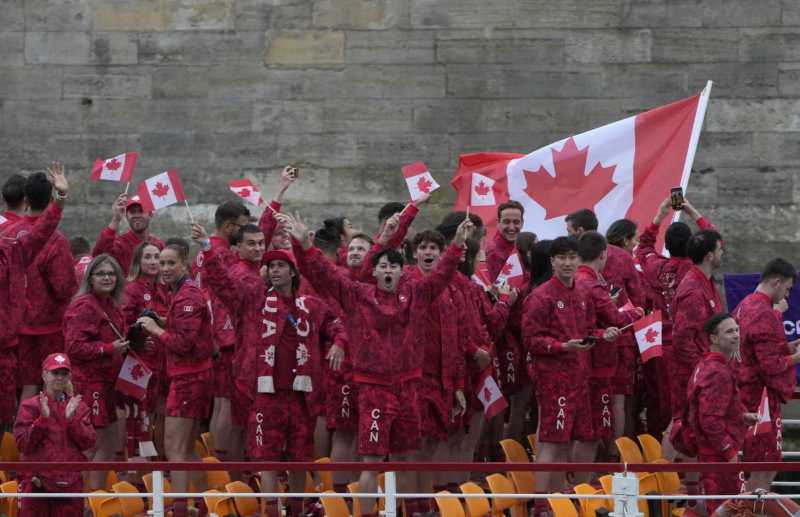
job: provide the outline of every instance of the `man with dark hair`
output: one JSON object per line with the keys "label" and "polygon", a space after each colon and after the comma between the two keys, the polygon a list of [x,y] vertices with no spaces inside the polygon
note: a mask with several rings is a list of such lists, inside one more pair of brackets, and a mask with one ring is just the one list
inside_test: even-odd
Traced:
{"label": "man with dark hair", "polygon": [[[419,212],[421,207],[427,204],[431,196],[427,194],[412,202],[407,206],[397,203],[389,203],[380,210],[389,210],[386,208],[392,206],[400,209],[388,216],[398,215],[399,220],[399,226],[398,230],[393,236],[391,240],[386,241],[385,245],[391,248],[396,249],[400,246],[408,233],[409,229]],[[382,220],[381,225],[378,232],[374,238],[374,242],[380,242],[382,233],[384,230],[386,221]],[[386,215],[387,212],[382,215]]]}
{"label": "man with dark hair", "polygon": [[88,238],[83,235],[78,235],[70,238],[68,242],[69,242],[71,252],[74,262],[75,270],[78,280],[82,279],[86,268],[92,259],[91,252],[91,244]]}
{"label": "man with dark hair", "polygon": [[[222,262],[229,268],[235,261],[235,257],[230,248],[236,244],[240,229],[245,225],[249,224],[250,211],[244,204],[238,201],[226,201],[217,207],[215,214],[215,233],[209,237],[210,245],[215,249]],[[192,277],[202,288],[202,265],[204,257],[203,250],[199,249],[192,263]],[[215,311],[215,322],[219,319]]]}
{"label": "man with dark hair", "polygon": [[[17,385],[22,388],[20,402],[38,394],[41,383],[41,365],[44,358],[53,353],[65,350],[62,326],[63,316],[79,285],[75,272],[73,259],[67,239],[61,232],[55,230],[44,250],[28,268],[26,273],[25,312],[19,337],[19,363],[17,373]],[[28,214],[5,230],[5,235],[19,239],[23,235],[31,231],[53,200],[53,185],[44,172],[36,172],[27,177],[24,187],[25,198],[28,205]]]}
{"label": "man with dark hair", "polygon": [[[772,431],[747,438],[744,443],[744,462],[782,462],[782,430],[781,405],[789,402],[797,385],[795,365],[800,361],[800,353],[797,349],[800,340],[787,344],[781,313],[772,307],[788,297],[790,290],[795,286],[798,277],[794,266],[782,258],[776,258],[769,261],[761,273],[760,282],[755,293],[748,295],[732,312],[740,327],[741,337],[740,356],[742,361],[737,365],[737,379],[743,403],[748,411],[758,413],[763,391],[766,387],[769,403],[769,413],[772,424]],[[759,488],[769,491],[776,472],[753,472],[747,482],[749,491]]]}
{"label": "man with dark hair", "polygon": [[516,248],[516,240],[524,225],[524,207],[517,201],[508,201],[498,205],[497,216],[497,231],[485,248],[487,266],[489,273],[489,280],[494,283],[508,258]]}
{"label": "man with dark hair", "polygon": [[22,219],[25,213],[26,207],[25,201],[24,186],[26,178],[23,174],[16,173],[9,176],[2,186],[2,201],[7,205],[2,217],[6,220],[0,219],[0,228],[4,228]]}
{"label": "man with dark hair", "polygon": [[[619,329],[612,327],[602,330],[596,330],[596,316],[593,303],[574,282],[579,263],[579,243],[575,239],[560,237],[553,241],[551,249],[551,262],[554,273],[552,279],[539,286],[534,294],[525,298],[522,329],[523,345],[533,357],[533,362],[536,366],[536,399],[539,406],[539,427],[538,438],[541,445],[537,453],[537,461],[541,463],[574,461],[579,462],[593,462],[595,452],[591,447],[595,435],[587,383],[591,372],[591,358],[589,352],[598,338],[603,337],[598,346],[608,351],[610,343],[619,337]],[[536,475],[536,491],[542,494],[563,490],[563,476],[539,471]],[[534,516],[539,517],[547,508],[546,498],[536,499]],[[571,458],[573,440],[576,444]]]}
{"label": "man with dark hair", "polygon": [[277,225],[276,214],[280,213],[282,205],[283,197],[285,193],[297,177],[296,169],[290,166],[286,166],[282,171],[278,186],[268,207],[265,208],[258,222],[258,226],[261,228],[270,249],[291,249],[291,241],[288,235],[285,231],[278,229]]}
{"label": "man with dark hair", "polygon": [[326,219],[326,225],[315,232],[313,240],[314,244],[329,260],[338,265],[339,261],[339,251],[341,247],[341,236],[337,230],[332,225],[328,225]]}
{"label": "man with dark hair", "polygon": [[389,202],[382,206],[378,213],[378,218],[380,231],[382,232],[385,225],[386,221],[394,215],[402,212],[406,205],[398,202]]}
{"label": "man with dark hair", "polygon": [[359,233],[354,236],[348,245],[348,250],[346,268],[342,268],[354,279],[361,268],[365,257],[370,249],[375,243],[369,236],[363,233]]}
{"label": "man with dark hair", "polygon": [[[703,331],[711,346],[694,369],[688,380],[688,418],[683,424],[688,427],[688,438],[698,450],[698,460],[702,462],[737,462],[738,452],[744,439],[747,425],[753,425],[757,420],[756,414],[744,412],[735,376],[729,364],[732,358],[739,350],[739,328],[731,315],[726,313],[718,313],[706,320]],[[706,495],[735,495],[741,492],[744,479],[743,472],[704,470],[702,474],[703,489]],[[712,515],[725,499],[706,499],[707,514]]]}
{"label": "man with dark hair", "polygon": [[[434,229],[442,235],[448,243],[453,240],[459,224],[463,221],[466,216],[466,211],[453,211],[448,213]],[[471,212],[468,216],[476,228],[474,238],[482,245],[485,235],[485,228],[482,220],[480,216]]]}
{"label": "man with dark hair", "polygon": [[[334,296],[348,316],[346,322],[349,336],[354,336],[350,344],[355,380],[359,385],[359,451],[367,462],[381,462],[388,453],[392,461],[408,461],[413,453],[421,449],[420,413],[417,394],[425,356],[424,341],[419,339],[418,328],[425,321],[430,307],[453,279],[461,256],[461,249],[473,230],[472,222],[464,220],[453,242],[431,272],[416,281],[410,281],[398,288],[403,272],[403,258],[398,252],[390,248],[379,251],[373,258],[373,274],[377,279],[377,285],[356,282],[322,256],[309,240],[307,225],[289,215],[281,216],[281,222],[291,232],[294,239],[294,252],[301,272],[319,292]],[[360,492],[373,493],[377,490],[377,472],[363,471],[359,483]],[[397,231],[399,218],[395,215],[387,221],[381,240],[390,239]],[[361,499],[362,515],[374,516],[374,499]],[[404,483],[400,483],[399,490],[404,490]]]}
{"label": "man with dark hair", "polygon": [[[608,286],[602,274],[608,258],[608,251],[610,247],[602,234],[593,230],[580,234],[579,240],[581,264],[575,275],[575,284],[584,291],[593,304],[598,328],[616,327],[621,329],[639,319],[643,313],[642,309],[621,311],[615,305],[608,291]],[[619,452],[613,440],[624,435],[624,400],[615,399],[613,389],[613,381],[618,364],[616,349],[620,340],[608,347],[596,347],[591,350],[591,376],[589,380],[589,391],[596,438],[608,440],[609,461],[619,460]]]}
{"label": "man with dark hair", "polygon": [[[113,206],[114,213],[111,222],[101,233],[96,242],[92,253],[94,257],[104,253],[108,254],[118,262],[124,274],[128,273],[136,246],[141,242],[150,241],[162,250],[166,246],[163,242],[151,234],[149,229],[153,216],[153,212],[144,214],[139,196],[135,195],[129,198],[124,193],[118,197]],[[129,230],[121,235],[117,235],[120,223],[124,216],[129,226]]]}
{"label": "man with dark hair", "polygon": [[580,209],[566,216],[565,221],[567,224],[567,235],[570,236],[590,231],[598,231],[599,224],[596,215],[589,209]]}

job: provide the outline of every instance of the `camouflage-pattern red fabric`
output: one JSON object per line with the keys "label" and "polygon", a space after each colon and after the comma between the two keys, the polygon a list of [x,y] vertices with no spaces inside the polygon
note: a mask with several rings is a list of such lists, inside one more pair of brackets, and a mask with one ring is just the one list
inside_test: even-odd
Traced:
{"label": "camouflage-pattern red fabric", "polygon": [[37,260],[47,245],[55,231],[61,218],[62,209],[51,205],[35,225],[27,232],[19,237],[16,241],[0,240],[0,305],[5,311],[4,316],[0,321],[0,348],[12,347],[17,345],[17,337],[22,327],[22,323],[25,316],[26,298],[24,294],[26,290],[26,275],[29,265]]}
{"label": "camouflage-pattern red fabric", "polygon": [[213,397],[218,398],[231,398],[233,390],[236,389],[232,366],[234,351],[234,347],[227,347],[219,349],[219,356],[212,363],[212,367],[214,380],[213,387]]}
{"label": "camouflage-pattern red fabric", "polygon": [[175,417],[188,418],[196,420],[205,420],[210,416],[212,403],[212,390],[214,379],[212,370],[207,369],[202,371],[171,376],[169,383],[169,392],[167,396],[165,415]]}
{"label": "camouflage-pattern red fabric", "polygon": [[177,289],[170,292],[171,300],[164,333],[160,336],[166,352],[166,373],[171,378],[177,375],[201,372],[212,368],[211,359],[212,354],[211,315],[205,298],[198,285],[187,277],[180,281]]}
{"label": "camouflage-pattern red fabric", "polygon": [[[744,472],[730,472],[710,471],[703,471],[701,475],[703,490],[706,495],[735,495],[741,493],[745,484]],[[711,463],[715,462],[722,463],[727,461],[722,455],[709,455],[701,453],[697,457],[698,462],[707,462]],[[726,499],[706,499],[707,514],[710,515],[714,514],[718,507],[725,503]]]}
{"label": "camouflage-pattern red fabric", "polygon": [[[84,508],[84,503],[83,498],[78,497],[74,498],[67,498],[27,497],[17,499],[19,517],[39,517],[43,516],[56,517],[74,517],[82,515]],[[47,493],[42,489],[37,487],[30,482],[30,478],[18,482],[19,489],[20,493]],[[76,487],[73,491],[78,493],[83,492],[83,479],[76,481]]]}
{"label": "camouflage-pattern red fabric", "polygon": [[421,435],[421,426],[418,397],[418,387],[419,379],[412,380],[387,386],[367,383],[359,384],[359,414],[358,453],[364,455],[405,454],[421,450],[422,446]]}
{"label": "camouflage-pattern red fabric", "polygon": [[593,422],[594,432],[593,438],[614,440],[614,425],[613,384],[612,378],[606,377],[597,377],[593,376],[589,379],[588,392],[590,397],[591,413],[591,417]]}
{"label": "camouflage-pattern red fabric", "polygon": [[42,363],[48,355],[58,352],[65,352],[64,333],[59,328],[58,332],[39,335],[30,335],[20,334],[18,340],[18,362],[16,376],[17,387],[22,387],[26,385],[40,385],[42,381]]}
{"label": "camouflage-pattern red fabric", "polygon": [[311,415],[303,393],[292,390],[278,390],[274,393],[257,393],[252,404],[247,425],[247,452],[251,458],[267,461],[280,461],[284,447],[289,461],[313,461],[314,431],[317,419]]}
{"label": "camouflage-pattern red fabric", "polygon": [[104,381],[85,381],[77,382],[73,376],[73,382],[75,393],[83,396],[82,400],[86,402],[90,408],[90,419],[93,426],[103,428],[117,421],[118,419],[116,411],[117,407],[117,393],[115,389],[115,383]]}
{"label": "camouflage-pattern red fabric", "polygon": [[709,351],[710,347],[709,341],[703,328],[708,319],[715,314],[723,312],[724,308],[715,283],[712,276],[710,280],[696,267],[692,267],[686,274],[676,292],[675,299],[675,313],[673,335],[674,356],[680,372],[688,373],[693,371],[704,353]]}
{"label": "camouflage-pattern red fabric", "polygon": [[486,263],[489,273],[489,281],[495,282],[499,274],[509,257],[516,250],[516,244],[505,239],[500,232],[496,232],[484,249],[486,257]]}
{"label": "camouflage-pattern red fabric", "polygon": [[669,392],[670,410],[673,418],[678,419],[682,418],[683,412],[687,403],[686,388],[690,374],[679,371],[674,354],[674,346],[667,347],[662,347],[662,359],[664,363],[667,376],[666,388]]}
{"label": "camouflage-pattern red fabric", "polygon": [[86,268],[87,268],[93,258],[90,254],[82,255],[74,260],[74,264],[76,276],[79,282],[79,284],[84,276]]}
{"label": "camouflage-pattern red fabric", "polygon": [[646,297],[644,289],[640,282],[639,275],[636,269],[632,255],[619,247],[612,245],[608,245],[607,250],[607,260],[602,272],[602,276],[609,287],[613,285],[622,288],[617,299],[616,305],[620,307],[624,306],[629,300],[637,307],[644,307],[646,301]]}
{"label": "camouflage-pattern red fabric", "polygon": [[[636,361],[637,355],[637,349],[627,346],[617,346],[617,367],[613,379],[613,388],[614,394],[623,395],[633,395],[635,390],[636,375],[638,370]],[[624,333],[617,341],[627,337]]]}
{"label": "camouflage-pattern red fabric", "polygon": [[347,430],[354,431],[358,429],[358,417],[359,413],[358,400],[358,384],[354,383],[352,365],[346,362],[338,372],[330,371],[327,377],[325,393],[326,419],[326,429],[331,430]]}
{"label": "camouflage-pattern red fabric", "polygon": [[[277,229],[277,221],[274,216],[275,212],[280,213],[282,204],[275,201],[271,200],[269,205],[262,214],[257,224],[264,234],[265,240],[268,247]],[[269,209],[270,206],[272,210]]]}
{"label": "camouflage-pattern red fabric", "polygon": [[5,372],[0,378],[0,423],[9,423],[14,420],[16,405],[16,392],[17,352],[17,347],[11,347],[7,348],[0,348],[0,371]]}
{"label": "camouflage-pattern red fabric", "polygon": [[[122,269],[123,273],[127,276],[131,265],[135,248],[143,241],[130,231],[128,231],[118,236],[116,231],[106,227],[100,234],[92,251],[92,255],[95,257],[101,254],[105,253],[116,259]],[[159,249],[163,250],[165,244],[153,235],[149,235],[147,240],[156,245]]]}
{"label": "camouflage-pattern red fabric", "polygon": [[[191,276],[204,292],[211,303],[213,338],[218,348],[223,349],[227,347],[233,347],[236,341],[236,330],[228,310],[224,304],[217,299],[213,292],[206,288],[202,282],[202,266],[205,256],[201,248],[193,259]],[[238,259],[230,249],[230,245],[227,240],[212,235],[209,240],[214,251],[226,268],[232,267]],[[215,388],[219,386],[219,392],[228,394],[231,385],[230,376],[227,376],[228,381],[222,377],[218,377],[222,384],[215,381]],[[218,395],[215,392],[215,396],[227,397],[230,395]]]}
{"label": "camouflage-pattern red fabric", "polygon": [[540,417],[538,429],[539,441],[546,442],[566,443],[573,440],[584,441],[594,439],[596,434],[589,392],[589,380],[588,376],[578,380],[568,381],[560,375],[540,372],[537,376],[535,392],[536,400],[540,409]]}
{"label": "camouflage-pattern red fabric", "polygon": [[[115,328],[121,333],[125,331],[124,316],[121,309],[110,300],[101,298],[92,291],[74,299],[68,308],[64,317],[64,326],[65,350],[71,361],[72,380],[76,387],[96,382],[115,383],[124,360],[122,356],[114,352],[113,342],[119,339],[113,329]],[[90,399],[85,396],[84,401],[88,403]]]}
{"label": "camouflage-pattern red fabric", "polygon": [[[142,277],[140,277],[125,284],[125,293],[121,304],[121,308],[124,315],[126,329],[136,322],[144,309],[148,308],[152,309],[161,317],[167,317],[169,310],[169,304],[167,298],[167,287],[162,284],[152,284]],[[157,386],[161,377],[165,376],[165,353],[163,344],[157,335],[150,336],[154,343],[154,348],[151,352],[143,349],[136,353],[154,374],[150,381],[149,386]]]}
{"label": "camouflage-pattern red fabric", "polygon": [[451,426],[453,404],[455,389],[443,387],[442,378],[428,374],[424,374],[417,382],[417,393],[422,436],[430,436],[439,440],[446,440],[451,434],[452,424]]}
{"label": "camouflage-pattern red fabric", "polygon": [[743,418],[744,410],[734,374],[726,358],[718,353],[706,352],[688,380],[688,424],[692,439],[696,442],[699,452],[706,455],[721,455],[726,461],[736,456],[744,440],[746,428]]}

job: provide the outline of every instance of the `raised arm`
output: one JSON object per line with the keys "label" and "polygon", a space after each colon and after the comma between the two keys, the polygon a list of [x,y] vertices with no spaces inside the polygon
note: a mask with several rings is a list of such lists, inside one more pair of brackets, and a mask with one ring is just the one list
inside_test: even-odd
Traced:
{"label": "raised arm", "polygon": [[69,437],[81,451],[85,451],[91,448],[96,444],[97,438],[95,430],[90,419],[90,410],[88,406],[82,402],[78,402],[78,405],[72,418],[66,425],[66,429]]}
{"label": "raised arm", "polygon": [[31,263],[42,250],[56,229],[60,221],[69,188],[64,166],[54,161],[47,171],[49,178],[57,194],[54,203],[47,209],[42,217],[31,231],[18,239],[16,245],[20,246],[25,263]]}
{"label": "raised arm", "polygon": [[[400,246],[407,235],[409,229],[415,218],[419,212],[421,206],[424,206],[430,200],[430,195],[427,194],[408,205],[400,215],[397,231],[389,240],[387,244],[388,248],[396,249]],[[376,236],[376,240],[380,240],[381,234]]]}
{"label": "raised arm", "polygon": [[278,187],[269,205],[264,211],[260,217],[258,225],[264,234],[266,243],[269,244],[276,231],[278,224],[276,217],[276,213],[280,213],[282,205],[283,196],[297,176],[292,167],[286,166],[282,172]]}
{"label": "raised arm", "polygon": [[222,262],[219,256],[210,244],[206,230],[196,223],[191,223],[191,239],[200,244],[204,259],[201,269],[205,287],[211,290],[232,314],[239,316],[248,293],[251,288],[232,275]]}
{"label": "raised arm", "polygon": [[118,262],[121,255],[120,245],[116,242],[116,238],[120,223],[126,212],[126,204],[127,196],[121,193],[115,201],[112,207],[113,213],[112,219],[108,226],[101,232],[92,251],[92,256],[97,256],[104,253],[114,257]]}

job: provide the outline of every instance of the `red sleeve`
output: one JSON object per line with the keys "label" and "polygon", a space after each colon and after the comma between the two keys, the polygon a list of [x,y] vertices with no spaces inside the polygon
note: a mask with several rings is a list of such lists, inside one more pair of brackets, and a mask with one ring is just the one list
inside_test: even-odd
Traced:
{"label": "red sleeve", "polygon": [[539,355],[548,355],[561,352],[562,348],[562,343],[549,335],[549,320],[551,317],[549,305],[545,303],[544,297],[532,293],[525,300],[523,316],[523,330],[522,335],[524,347],[532,354]]}
{"label": "red sleeve", "polygon": [[200,290],[191,288],[196,292],[179,294],[172,302],[167,320],[168,332],[164,332],[160,338],[165,347],[179,355],[185,356],[191,353],[197,343],[202,341],[201,335],[211,329],[203,325],[208,308]]}
{"label": "red sleeve", "polygon": [[49,287],[55,299],[61,302],[65,302],[74,296],[79,286],[79,282],[74,272],[74,267],[73,260],[69,244],[66,238],[59,233],[48,251],[46,261],[40,269],[43,278]]}
{"label": "red sleeve", "polygon": [[498,241],[505,240],[497,234],[493,237],[493,241],[486,248],[486,263],[489,274],[489,279],[491,282],[495,282],[500,272],[511,254],[515,248],[514,245],[510,247],[506,244]]}
{"label": "red sleeve", "polygon": [[18,238],[16,244],[20,247],[25,263],[30,265],[44,248],[55,231],[60,221],[63,209],[51,204],[36,224],[29,232]]}
{"label": "red sleeve", "polygon": [[626,268],[624,280],[625,282],[625,289],[629,298],[636,307],[645,307],[647,299],[646,293],[644,287],[641,282],[632,257],[628,256],[626,262]]}
{"label": "red sleeve", "polygon": [[702,292],[690,292],[675,301],[676,308],[673,329],[673,345],[677,364],[690,372],[699,362],[701,358],[701,354],[697,344],[702,338],[704,321],[694,315],[703,313],[704,303]]}
{"label": "red sleeve", "polygon": [[374,268],[372,264],[373,257],[379,252],[387,248],[376,240],[375,244],[371,246],[364,258],[358,272],[357,271],[356,279],[362,282],[366,282],[368,277],[372,274]]}
{"label": "red sleeve", "polygon": [[116,244],[116,237],[117,231],[106,226],[100,234],[92,251],[92,256],[95,257],[101,254],[105,253],[110,255],[116,259],[117,255],[115,253],[119,247]]}
{"label": "red sleeve", "polygon": [[719,454],[729,459],[738,454],[738,449],[727,432],[725,417],[735,389],[731,377],[716,370],[707,370],[702,384],[702,388],[698,396],[698,406],[699,428],[703,435],[703,441],[712,447]]}
{"label": "red sleeve", "polygon": [[133,324],[138,318],[144,308],[143,304],[140,302],[142,294],[138,283],[134,281],[126,283],[124,295],[120,307],[123,314],[126,326]]}
{"label": "red sleeve", "polygon": [[795,369],[793,366],[787,343],[786,337],[781,320],[773,310],[766,310],[762,316],[751,320],[756,328],[747,331],[753,343],[757,366],[761,373],[760,377],[768,387],[779,393],[785,403],[789,401],[796,385]]}
{"label": "red sleeve", "polygon": [[696,221],[697,226],[702,230],[709,230],[718,231],[718,230],[715,225],[714,225],[704,217],[702,217]]}
{"label": "red sleeve", "polygon": [[280,213],[281,207],[283,205],[272,200],[269,205],[262,214],[259,220],[258,225],[264,234],[267,245],[268,246],[276,231],[277,227],[277,221],[274,216],[274,212],[268,208],[273,207],[274,211]]}
{"label": "red sleeve", "polygon": [[38,400],[35,405],[26,403],[20,405],[13,428],[13,433],[17,449],[24,454],[31,454],[35,452],[48,433],[48,419],[42,418]]}
{"label": "red sleeve", "polygon": [[648,277],[648,281],[655,285],[654,280],[656,280],[659,285],[661,281],[654,277],[660,277],[661,263],[667,259],[658,253],[655,248],[656,243],[659,231],[659,227],[651,223],[640,236],[640,238],[636,253],[638,259],[644,275]]}
{"label": "red sleeve", "polygon": [[[405,209],[400,216],[399,219],[397,232],[391,237],[387,245],[388,248],[396,249],[401,245],[407,234],[410,227],[419,211],[419,209],[412,204],[410,204]],[[378,239],[374,240],[377,244]]]}
{"label": "red sleeve", "polygon": [[67,310],[64,317],[65,343],[65,351],[73,361],[89,361],[114,354],[113,343],[106,343],[97,339],[103,325],[109,324],[87,299],[82,297],[74,300]]}
{"label": "red sleeve", "polygon": [[610,297],[603,287],[598,284],[594,284],[590,289],[591,300],[593,305],[598,326],[604,329],[610,327],[616,327],[621,328],[639,319],[640,315],[635,310],[627,310],[622,312],[615,306]]}
{"label": "red sleeve", "polygon": [[244,296],[248,289],[246,285],[233,275],[231,275],[229,270],[222,264],[222,259],[213,248],[209,251],[204,253],[204,260],[202,268],[203,276],[205,278],[206,286],[225,306],[233,315],[240,315]]}
{"label": "red sleeve", "polygon": [[307,278],[317,292],[327,294],[337,301],[344,311],[349,313],[355,310],[357,284],[335,265],[326,258],[314,245],[308,251],[304,250],[300,243],[293,239],[293,249],[301,275]]}
{"label": "red sleeve", "polygon": [[323,302],[319,305],[325,308],[325,311],[322,323],[320,326],[320,343],[324,352],[325,343],[330,342],[346,350],[348,338],[344,325],[340,317],[334,315],[332,311]]}
{"label": "red sleeve", "polygon": [[494,341],[498,340],[506,328],[511,310],[510,303],[510,297],[507,295],[501,295],[497,303],[492,305],[481,287],[481,293],[474,293],[479,297],[481,309],[481,314],[482,320],[485,325],[490,336]]}
{"label": "red sleeve", "polygon": [[95,430],[90,419],[90,411],[88,407],[85,403],[81,402],[76,409],[75,413],[71,421],[67,423],[66,428],[68,435],[72,440],[80,451],[84,451],[90,449],[96,444],[97,438]]}

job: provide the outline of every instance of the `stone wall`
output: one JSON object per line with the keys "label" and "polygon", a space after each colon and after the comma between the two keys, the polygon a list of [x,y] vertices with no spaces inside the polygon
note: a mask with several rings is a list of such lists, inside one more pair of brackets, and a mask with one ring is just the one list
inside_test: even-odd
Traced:
{"label": "stone wall", "polygon": [[[775,253],[794,259],[800,179],[800,6],[795,0],[6,0],[0,10],[0,167],[2,174],[40,169],[53,159],[67,163],[74,187],[63,227],[66,234],[86,233],[93,239],[110,218],[110,205],[120,190],[119,184],[87,181],[93,159],[139,150],[135,180],[176,167],[196,217],[209,226],[215,205],[231,197],[227,181],[249,176],[269,195],[284,164],[299,165],[302,179],[288,194],[287,208],[300,208],[317,224],[323,217],[343,213],[367,231],[374,232],[377,207],[386,201],[407,199],[399,167],[422,158],[442,184],[453,175],[459,154],[480,151],[528,152],[564,137],[697,93],[709,78],[716,81],[687,196],[722,229],[728,244],[725,271],[752,271]],[[186,233],[186,208],[173,207],[157,213],[153,232],[161,237]],[[453,205],[454,192],[448,187],[436,193],[420,224],[432,223]]]}

